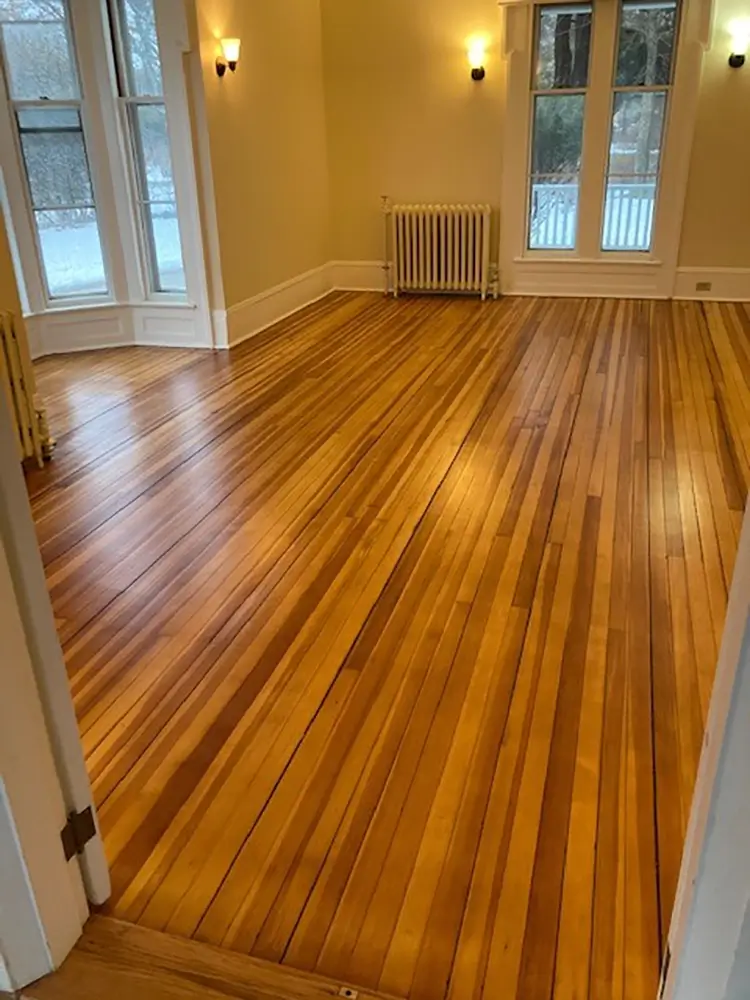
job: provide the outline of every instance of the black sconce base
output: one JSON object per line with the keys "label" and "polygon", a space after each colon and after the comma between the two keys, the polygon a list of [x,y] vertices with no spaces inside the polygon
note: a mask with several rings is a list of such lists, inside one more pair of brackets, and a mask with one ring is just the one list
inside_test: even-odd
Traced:
{"label": "black sconce base", "polygon": [[471,76],[474,81],[480,81],[485,78],[486,72],[484,67],[476,67],[471,69]]}
{"label": "black sconce base", "polygon": [[730,67],[735,68],[740,68],[745,64],[746,58],[745,54],[732,53],[729,58],[728,62]]}

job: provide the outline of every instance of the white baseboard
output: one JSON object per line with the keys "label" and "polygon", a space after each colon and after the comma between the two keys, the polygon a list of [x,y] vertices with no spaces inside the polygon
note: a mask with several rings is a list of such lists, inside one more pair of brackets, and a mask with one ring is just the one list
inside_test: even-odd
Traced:
{"label": "white baseboard", "polygon": [[382,261],[333,261],[329,264],[331,288],[338,290],[363,291],[385,291],[385,281],[384,266]]}
{"label": "white baseboard", "polygon": [[228,334],[227,314],[226,310],[212,310],[212,320],[214,335],[214,346],[219,349],[225,349],[229,347]]}
{"label": "white baseboard", "polygon": [[32,359],[51,354],[67,353],[123,346],[148,346],[194,348],[209,348],[213,346],[208,324],[196,307],[188,305],[166,305],[150,304],[92,306],[68,309],[52,310],[42,314],[32,314],[25,317]]}
{"label": "white baseboard", "polygon": [[[207,318],[195,306],[151,304],[127,306],[101,306],[59,310],[25,317],[32,357],[109,347],[141,345],[192,348],[228,348],[266,329],[334,290],[384,291],[384,277],[382,261],[333,261],[288,280],[228,309],[212,311],[213,339]],[[667,272],[659,263],[626,264],[584,261],[521,260],[502,270],[501,289],[505,295],[564,297],[676,298],[721,301],[750,301],[750,268],[678,268],[674,290],[664,288]],[[696,283],[710,282],[711,290],[696,290]]]}
{"label": "white baseboard", "polygon": [[134,328],[129,311],[120,306],[109,305],[71,309],[50,310],[44,313],[26,315],[25,320],[29,336],[30,347],[33,357],[55,354],[123,346],[132,346],[135,342]]}
{"label": "white baseboard", "polygon": [[151,346],[207,349],[213,347],[210,330],[207,321],[195,305],[149,305],[130,306],[133,315],[135,345],[140,346]]}
{"label": "white baseboard", "polygon": [[665,277],[664,268],[658,263],[627,263],[567,260],[563,261],[526,259],[514,261],[512,265],[501,269],[501,292],[505,295],[555,297],[603,297],[665,299],[670,297],[670,291],[664,287]]}
{"label": "white baseboard", "polygon": [[[750,268],[711,268],[681,267],[677,269],[674,293],[674,299],[714,301],[750,301]],[[710,288],[697,288],[696,286],[710,284]]]}
{"label": "white baseboard", "polygon": [[255,335],[324,296],[332,290],[329,265],[325,264],[288,280],[231,307],[227,310],[226,319],[228,335],[227,344],[231,347]]}

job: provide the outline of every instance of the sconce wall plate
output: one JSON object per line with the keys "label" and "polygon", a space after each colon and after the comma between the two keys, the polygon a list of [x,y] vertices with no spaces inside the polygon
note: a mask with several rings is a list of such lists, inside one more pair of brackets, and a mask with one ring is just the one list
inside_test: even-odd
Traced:
{"label": "sconce wall plate", "polygon": [[486,75],[486,71],[484,67],[480,66],[481,67],[473,67],[471,71],[471,76],[474,81],[480,81],[484,79]]}
{"label": "sconce wall plate", "polygon": [[741,68],[745,64],[746,58],[745,53],[731,53],[728,62],[730,67],[735,68]]}

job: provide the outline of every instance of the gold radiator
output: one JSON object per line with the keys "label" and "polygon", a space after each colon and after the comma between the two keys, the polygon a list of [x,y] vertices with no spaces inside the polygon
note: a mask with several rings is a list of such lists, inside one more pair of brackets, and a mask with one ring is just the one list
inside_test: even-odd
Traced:
{"label": "gold radiator", "polygon": [[35,457],[41,468],[44,458],[50,457],[54,443],[49,434],[45,409],[36,392],[33,369],[23,326],[10,312],[0,311],[0,389],[5,395],[15,427],[21,459]]}
{"label": "gold radiator", "polygon": [[474,293],[485,299],[490,289],[490,248],[491,208],[487,205],[397,205],[387,208],[391,221],[391,289],[396,296],[402,291]]}

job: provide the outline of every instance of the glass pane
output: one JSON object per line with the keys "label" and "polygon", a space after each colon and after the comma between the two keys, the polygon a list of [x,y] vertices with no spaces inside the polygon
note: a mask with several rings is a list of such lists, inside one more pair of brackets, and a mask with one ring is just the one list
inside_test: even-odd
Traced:
{"label": "glass pane", "polygon": [[81,131],[81,126],[80,114],[76,108],[57,108],[19,108],[17,112],[18,125],[20,130],[62,130]]}
{"label": "glass pane", "polygon": [[562,88],[585,88],[588,82],[589,58],[591,36],[592,8],[591,4],[540,6],[537,27],[537,54],[534,89],[539,90]]}
{"label": "glass pane", "polygon": [[[41,131],[21,131],[21,142],[34,208],[46,208],[61,206],[93,205],[93,197],[83,136],[80,130],[53,131],[48,129]],[[27,112],[23,116],[24,121],[32,120],[36,117],[44,118],[49,112]]]}
{"label": "glass pane", "polygon": [[35,213],[42,259],[50,297],[67,297],[75,295],[105,293],[107,288],[100,237],[94,209],[74,209],[64,211],[60,210]]}
{"label": "glass pane", "polygon": [[46,23],[6,23],[1,26],[11,98],[18,100],[36,100],[43,99],[60,100],[77,99],[79,91],[65,24],[59,21]]}
{"label": "glass pane", "polygon": [[580,168],[581,161],[584,113],[584,94],[566,95],[537,95],[534,100],[532,174],[576,174]]}
{"label": "glass pane", "polygon": [[126,62],[128,88],[130,96],[160,96],[163,92],[159,49],[155,21],[153,0],[116,0],[119,6],[121,30],[123,38],[124,57]]}
{"label": "glass pane", "polygon": [[134,105],[136,141],[137,151],[141,160],[140,167],[143,200],[158,202],[175,200],[170,149],[167,129],[166,110],[163,105]]}
{"label": "glass pane", "polygon": [[666,102],[666,92],[632,93],[615,93],[603,227],[602,246],[603,250],[631,250],[646,251],[650,249],[653,229],[654,211]]}
{"label": "glass pane", "polygon": [[574,249],[576,244],[577,211],[579,186],[577,177],[569,178],[548,178],[532,179],[530,201],[529,236],[529,248],[534,249]]}
{"label": "glass pane", "polygon": [[150,230],[156,275],[155,291],[185,293],[186,287],[176,204],[144,205],[146,217]]}
{"label": "glass pane", "polygon": [[609,175],[641,177],[645,175],[654,175],[658,172],[667,93],[663,92],[622,92],[614,94],[614,104],[608,170]]}
{"label": "glass pane", "polygon": [[65,13],[63,0],[0,0],[0,21],[45,21],[64,20]]}
{"label": "glass pane", "polygon": [[675,2],[627,2],[622,5],[620,22],[616,79],[616,86],[656,86],[669,84],[671,78],[672,58],[675,40],[677,7]]}

